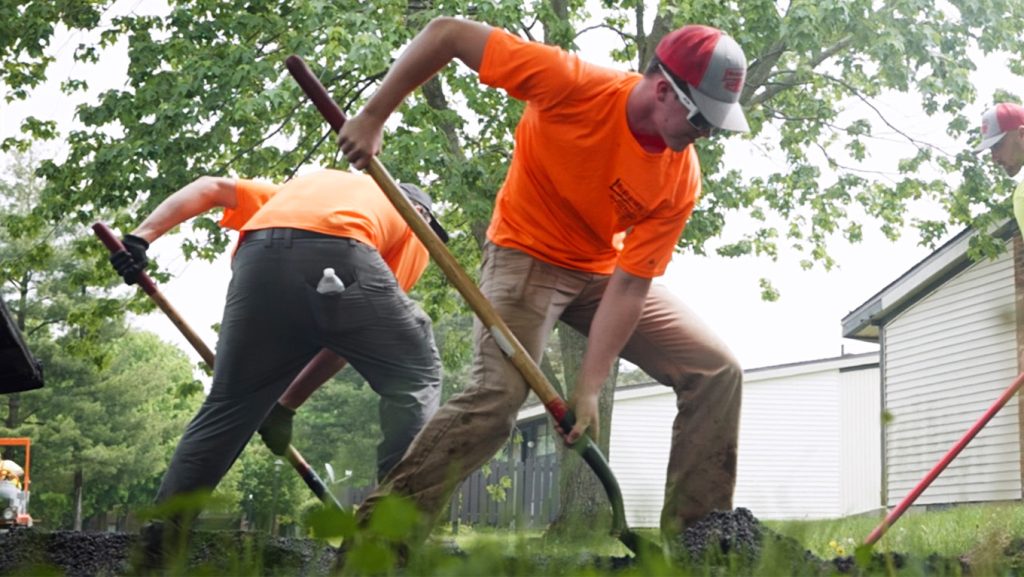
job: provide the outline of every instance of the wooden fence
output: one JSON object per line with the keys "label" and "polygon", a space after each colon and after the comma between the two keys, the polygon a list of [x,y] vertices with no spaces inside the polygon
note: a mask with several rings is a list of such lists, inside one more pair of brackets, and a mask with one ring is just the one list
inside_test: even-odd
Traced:
{"label": "wooden fence", "polygon": [[[513,463],[493,461],[488,466],[471,474],[461,485],[452,496],[448,518],[452,525],[477,525],[521,528],[544,527],[554,519],[559,510],[558,471],[556,454],[548,454]],[[338,497],[344,506],[357,506],[371,491],[373,487],[353,488],[346,487]]]}

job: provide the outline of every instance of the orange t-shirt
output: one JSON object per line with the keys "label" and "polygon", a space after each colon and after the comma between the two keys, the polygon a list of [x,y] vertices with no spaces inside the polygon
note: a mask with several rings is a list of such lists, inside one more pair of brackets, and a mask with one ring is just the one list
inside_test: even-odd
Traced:
{"label": "orange t-shirt", "polygon": [[527,103],[515,133],[515,149],[507,177],[498,195],[487,237],[494,243],[524,251],[544,261],[567,268],[609,275],[617,265],[634,276],[650,278],[663,274],[701,190],[701,176],[698,158],[692,145],[681,152],[648,153],[640,146],[627,125],[626,100],[642,76],[592,65],[556,47],[530,42],[498,29],[488,37],[479,73],[480,82],[506,90],[509,95]]}
{"label": "orange t-shirt", "polygon": [[376,248],[393,272],[403,290],[409,291],[423,273],[429,261],[429,253],[372,178],[366,175],[334,170],[323,170],[295,178],[282,185],[239,179],[236,184],[236,206],[225,210],[219,225],[242,232],[277,227],[307,230],[335,236],[355,239]]}

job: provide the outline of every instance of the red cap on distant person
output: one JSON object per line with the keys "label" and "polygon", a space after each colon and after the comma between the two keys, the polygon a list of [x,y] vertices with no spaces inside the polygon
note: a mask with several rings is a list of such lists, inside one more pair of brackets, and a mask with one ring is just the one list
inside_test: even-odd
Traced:
{"label": "red cap on distant person", "polygon": [[975,148],[975,152],[982,152],[997,144],[1005,135],[1009,131],[1024,125],[1024,107],[1013,103],[1000,103],[983,112],[981,127],[981,141]]}
{"label": "red cap on distant person", "polygon": [[738,102],[744,85],[746,69],[746,59],[742,49],[732,38],[716,28],[700,25],[688,25],[673,31],[662,38],[655,49],[656,56],[669,71],[680,80],[686,82],[699,112],[715,126],[723,129],[742,132],[749,131],[749,126]]}

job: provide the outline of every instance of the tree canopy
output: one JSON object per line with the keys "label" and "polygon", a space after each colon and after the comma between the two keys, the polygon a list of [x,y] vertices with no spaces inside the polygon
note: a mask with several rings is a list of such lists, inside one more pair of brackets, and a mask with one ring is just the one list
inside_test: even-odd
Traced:
{"label": "tree canopy", "polygon": [[[578,1],[324,2],[219,1],[171,2],[166,15],[104,15],[111,2],[28,3],[0,47],[8,62],[0,76],[8,99],[25,98],[46,73],[46,48],[56,25],[98,31],[99,41],[77,45],[74,58],[84,63],[100,60],[104,48],[125,41],[129,58],[126,84],[77,107],[78,127],[65,134],[43,121],[27,118],[22,137],[7,139],[5,149],[22,146],[32,139],[66,137],[68,156],[40,166],[49,185],[37,213],[46,218],[71,218],[86,224],[101,210],[116,213],[115,223],[124,228],[178,187],[202,173],[283,179],[306,163],[329,165],[340,161],[323,122],[284,71],[283,59],[292,52],[304,57],[343,107],[353,112],[371,91],[398,50],[433,16],[467,16],[534,38],[579,47],[595,27],[615,31],[622,44],[606,48],[625,68],[640,69],[665,31],[686,22],[708,23],[731,33],[745,49],[750,64],[742,101],[753,126],[747,138],[783,159],[772,175],[749,177],[739,167],[723,164],[726,141],[711,140],[698,145],[705,170],[705,193],[681,243],[683,249],[705,252],[733,213],[751,216],[757,225],[739,241],[715,246],[721,255],[777,254],[780,249],[801,251],[807,265],[833,266],[827,244],[837,236],[856,242],[863,233],[862,212],[894,239],[910,224],[930,243],[962,225],[985,226],[1009,215],[1001,195],[991,194],[998,177],[968,150],[942,150],[911,135],[913,131],[876,104],[888,92],[913,94],[927,115],[941,115],[948,136],[967,143],[977,120],[964,112],[979,100],[969,78],[979,55],[1005,54],[1011,69],[1020,73],[1022,6],[1006,0],[960,1],[941,4],[919,0],[820,0],[664,3],[656,8],[634,0],[605,0],[598,6]],[[464,67],[452,66],[408,100],[386,140],[383,161],[397,177],[433,182],[433,192],[446,202],[446,220],[479,241],[510,150],[510,133],[521,107],[499,91],[483,88]],[[898,173],[880,178],[872,174],[871,146],[879,138],[902,139],[914,152],[899,162]],[[210,219],[200,220],[215,242],[187,247],[189,252],[211,257],[223,250],[224,238]],[[914,219],[907,207],[921,198],[945,207],[946,219]],[[86,78],[67,78],[62,85],[70,97],[89,86]],[[476,249],[457,240],[455,247],[473,253]]]}

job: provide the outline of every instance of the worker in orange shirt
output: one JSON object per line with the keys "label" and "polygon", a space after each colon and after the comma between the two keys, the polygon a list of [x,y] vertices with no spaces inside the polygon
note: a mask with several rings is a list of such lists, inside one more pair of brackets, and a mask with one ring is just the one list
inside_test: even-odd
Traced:
{"label": "worker in orange shirt", "polygon": [[[738,102],[745,78],[746,58],[735,40],[715,28],[693,25],[670,32],[657,45],[655,58],[643,74],[617,71],[593,65],[559,48],[525,40],[502,30],[468,20],[438,17],[412,40],[360,113],[343,125],[337,144],[355,168],[365,168],[381,146],[383,124],[406,96],[455,58],[477,72],[482,83],[501,89],[527,104],[515,132],[515,147],[505,182],[498,194],[482,257],[481,289],[528,352],[539,361],[556,321],[562,320],[589,338],[571,403],[577,420],[574,429],[561,432],[570,444],[587,431],[598,432],[598,392],[619,355],[676,392],[677,415],[673,426],[661,527],[669,543],[687,526],[716,510],[731,510],[735,481],[742,370],[731,351],[684,303],[651,280],[664,273],[701,191],[701,173],[694,142],[721,130],[745,131],[749,128]],[[383,495],[408,496],[432,522],[443,509],[455,484],[488,460],[505,443],[530,388],[493,339],[478,323],[472,385],[444,405],[419,434],[407,453],[363,505],[358,515],[365,520]]]}
{"label": "worker in orange shirt", "polygon": [[[429,261],[429,253],[369,175],[322,169],[280,185],[228,178],[202,177],[169,196],[123,241],[126,250],[111,256],[111,263],[129,285],[135,282],[148,263],[146,249],[170,228],[213,208],[224,208],[221,226],[240,231],[217,345],[212,384],[204,403],[183,434],[158,491],[158,503],[179,495],[214,489],[262,422],[283,418],[288,421],[286,435],[271,433],[263,436],[274,451],[282,454],[290,441],[290,412],[348,361],[380,396],[379,415],[383,438],[378,448],[378,474],[380,478],[397,462],[417,432],[439,406],[442,368],[429,317],[404,293],[417,282]],[[404,183],[400,186],[435,232],[446,242],[449,237],[432,213],[431,197],[414,185]],[[318,290],[328,267],[342,283],[334,292]]]}

